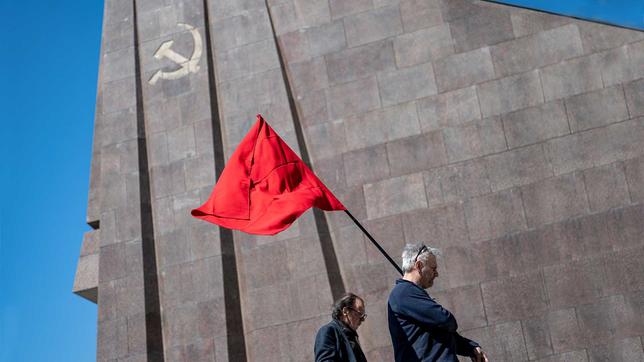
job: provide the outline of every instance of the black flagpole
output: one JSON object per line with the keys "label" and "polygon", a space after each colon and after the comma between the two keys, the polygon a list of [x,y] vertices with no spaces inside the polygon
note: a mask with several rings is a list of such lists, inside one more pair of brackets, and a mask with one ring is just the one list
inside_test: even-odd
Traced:
{"label": "black flagpole", "polygon": [[348,210],[344,210],[345,212],[362,231],[385,257],[396,269],[402,276],[404,274],[403,273],[401,269],[396,263],[368,232],[359,222]]}

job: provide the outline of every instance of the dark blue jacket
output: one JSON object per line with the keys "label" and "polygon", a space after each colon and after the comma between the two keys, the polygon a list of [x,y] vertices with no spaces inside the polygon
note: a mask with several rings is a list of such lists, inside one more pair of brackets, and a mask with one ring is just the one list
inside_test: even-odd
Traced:
{"label": "dark blue jacket", "polygon": [[388,302],[388,317],[389,329],[394,349],[395,358],[396,362],[432,362],[436,361],[447,362],[459,362],[456,355],[471,356],[474,349],[479,346],[477,343],[459,335],[457,331],[458,325],[453,315],[430,297],[424,289],[409,281],[398,279],[395,286],[390,294]]}
{"label": "dark blue jacket", "polygon": [[358,342],[358,338],[357,333],[340,321],[333,319],[331,322],[321,327],[316,336],[314,351],[316,362],[367,362]]}

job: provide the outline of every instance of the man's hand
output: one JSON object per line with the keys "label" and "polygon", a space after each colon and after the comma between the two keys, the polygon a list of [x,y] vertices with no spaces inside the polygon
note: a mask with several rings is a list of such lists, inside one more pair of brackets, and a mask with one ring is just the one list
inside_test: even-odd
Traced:
{"label": "man's hand", "polygon": [[472,361],[475,362],[488,362],[488,359],[486,355],[480,347],[476,347],[474,350],[473,354],[474,354],[471,358]]}

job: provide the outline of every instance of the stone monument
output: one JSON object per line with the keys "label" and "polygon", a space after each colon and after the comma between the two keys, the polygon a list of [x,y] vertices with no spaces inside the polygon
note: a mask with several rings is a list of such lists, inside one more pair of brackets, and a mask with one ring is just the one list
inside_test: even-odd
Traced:
{"label": "stone monument", "polygon": [[342,212],[308,211],[289,229],[273,237],[258,237],[224,229],[190,217],[190,211],[206,200],[228,157],[260,112],[398,262],[404,242],[426,242],[444,251],[432,295],[457,315],[462,334],[480,342],[492,361],[630,361],[643,360],[644,304],[644,33],[481,1],[454,0],[105,0],[87,222],[94,229],[84,235],[73,292],[98,304],[97,361],[311,361],[316,329],[328,320],[333,299],[348,290],[365,297],[369,317],[358,332],[369,361],[392,361],[392,350],[386,322],[386,297],[398,274]]}

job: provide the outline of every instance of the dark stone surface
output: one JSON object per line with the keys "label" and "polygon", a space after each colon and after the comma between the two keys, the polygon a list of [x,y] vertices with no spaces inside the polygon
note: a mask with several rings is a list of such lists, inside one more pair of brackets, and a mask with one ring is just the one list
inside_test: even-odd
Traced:
{"label": "dark stone surface", "polygon": [[[644,164],[644,35],[639,32],[480,1],[468,0],[245,0],[205,1],[192,1],[137,1],[137,18],[130,1],[117,0],[106,2],[87,219],[94,228],[83,245],[74,287],[96,291],[98,302],[98,361],[152,361],[155,331],[161,337],[166,361],[309,361],[315,331],[328,320],[334,294],[341,288],[364,296],[369,316],[359,331],[363,348],[372,362],[393,359],[386,323],[386,299],[397,273],[342,211],[323,213],[328,229],[308,211],[291,228],[275,236],[257,236],[225,231],[191,217],[189,211],[207,199],[217,176],[215,169],[225,162],[254,121],[254,115],[261,112],[296,152],[305,151],[314,171],[399,263],[404,242],[423,242],[442,249],[437,282],[429,292],[457,315],[462,334],[480,342],[492,361],[642,361],[643,316]],[[172,71],[180,66],[168,59],[155,59],[154,54],[164,41],[175,40],[172,49],[184,57],[192,51],[193,39],[177,23],[196,26],[204,44],[199,71],[152,85],[147,82],[156,70]],[[330,258],[335,258],[340,279],[335,278]],[[158,297],[149,283],[158,275]],[[158,326],[150,325],[146,314],[159,320]]]}

